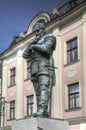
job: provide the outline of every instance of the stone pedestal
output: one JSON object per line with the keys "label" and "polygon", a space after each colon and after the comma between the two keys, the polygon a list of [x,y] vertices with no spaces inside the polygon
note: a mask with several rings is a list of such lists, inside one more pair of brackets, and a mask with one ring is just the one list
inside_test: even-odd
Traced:
{"label": "stone pedestal", "polygon": [[34,117],[27,119],[17,120],[12,123],[12,130],[68,130],[68,123],[65,121],[60,119],[46,118],[39,118],[41,117],[33,118]]}

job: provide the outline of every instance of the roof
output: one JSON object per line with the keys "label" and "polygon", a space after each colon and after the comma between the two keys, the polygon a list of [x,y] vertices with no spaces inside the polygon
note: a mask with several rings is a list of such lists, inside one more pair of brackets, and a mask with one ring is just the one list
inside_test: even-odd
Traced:
{"label": "roof", "polygon": [[[59,14],[52,14],[50,15],[51,19],[51,21],[49,23],[53,20],[66,14],[74,9],[78,8],[77,7],[85,2],[86,2],[86,0],[69,0],[69,2],[68,2],[59,8],[57,9],[58,13]],[[0,55],[4,55],[3,54],[14,46],[18,44],[21,40],[25,39],[26,37],[15,36],[12,42],[8,48],[3,52],[0,54]],[[24,34],[26,33],[25,31]],[[47,24],[48,24],[48,23],[47,22]]]}
{"label": "roof", "polygon": [[72,10],[81,4],[81,3],[86,2],[86,0],[70,0],[70,1],[66,3],[66,4],[59,8],[59,14],[60,16],[63,15],[68,12]]}

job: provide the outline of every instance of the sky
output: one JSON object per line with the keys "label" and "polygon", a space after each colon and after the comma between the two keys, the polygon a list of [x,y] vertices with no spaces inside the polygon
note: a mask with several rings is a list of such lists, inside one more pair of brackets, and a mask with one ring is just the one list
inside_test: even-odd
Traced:
{"label": "sky", "polygon": [[27,29],[32,19],[39,13],[43,11],[45,11],[49,13],[50,14],[51,14],[54,8],[58,8],[60,7],[68,1],[69,0],[0,0],[0,53],[1,53],[10,45],[13,40],[14,35],[15,36],[18,36],[21,32],[25,32]]}

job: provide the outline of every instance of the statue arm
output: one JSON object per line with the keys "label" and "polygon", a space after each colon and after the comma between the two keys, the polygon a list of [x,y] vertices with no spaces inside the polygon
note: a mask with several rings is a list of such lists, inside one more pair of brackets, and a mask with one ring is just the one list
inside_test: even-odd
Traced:
{"label": "statue arm", "polygon": [[23,58],[27,59],[31,57],[31,54],[33,50],[32,48],[33,44],[36,44],[37,40],[35,40],[37,39],[33,40],[28,44],[24,50],[23,54]]}
{"label": "statue arm", "polygon": [[30,58],[31,52],[30,54],[29,44],[24,50],[23,54],[23,58],[27,59]]}
{"label": "statue arm", "polygon": [[36,51],[38,51],[45,54],[52,55],[53,51],[55,48],[56,44],[56,40],[52,37],[48,37],[50,36],[44,38],[46,39],[43,41],[41,41],[45,43],[37,44],[33,45],[32,48]]}
{"label": "statue arm", "polygon": [[32,48],[36,51],[46,54],[50,54],[50,50],[52,50],[50,46],[48,45],[43,44],[41,45],[33,45],[33,47]]}

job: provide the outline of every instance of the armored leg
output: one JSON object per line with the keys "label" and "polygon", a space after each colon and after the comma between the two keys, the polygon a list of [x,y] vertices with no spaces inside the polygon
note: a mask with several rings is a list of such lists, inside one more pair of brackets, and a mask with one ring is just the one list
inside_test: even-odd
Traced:
{"label": "armored leg", "polygon": [[49,76],[47,75],[39,75],[38,80],[40,92],[40,97],[38,101],[38,111],[37,109],[38,113],[39,113],[44,116],[48,116],[48,108],[49,94]]}
{"label": "armored leg", "polygon": [[34,113],[33,116],[48,116],[48,109],[49,95],[49,83],[50,83],[49,79],[49,75],[44,75],[40,74],[39,76],[38,74],[38,80],[36,81],[37,80],[33,80],[33,83],[36,94],[37,102],[37,113]]}
{"label": "armored leg", "polygon": [[40,88],[40,92],[41,92],[39,101],[38,106],[38,111],[41,115],[48,116],[48,106],[49,96],[49,92],[47,88],[49,87],[45,85],[41,85]]}
{"label": "armored leg", "polygon": [[37,101],[36,99],[37,103],[37,108],[38,106],[38,105],[40,97],[40,90],[38,84],[38,82],[37,81],[33,81],[33,85],[35,90],[36,97]]}

